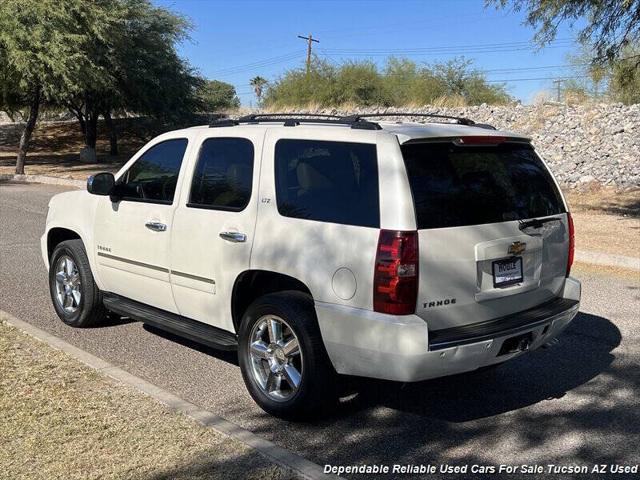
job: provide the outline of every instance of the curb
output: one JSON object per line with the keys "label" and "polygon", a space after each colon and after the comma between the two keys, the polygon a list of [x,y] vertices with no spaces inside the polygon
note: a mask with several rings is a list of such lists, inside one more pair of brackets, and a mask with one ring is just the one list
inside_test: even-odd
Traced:
{"label": "curb", "polygon": [[219,433],[234,438],[262,455],[272,462],[295,472],[305,479],[311,480],[340,479],[336,476],[324,474],[322,467],[243,428],[211,412],[205,410],[161,388],[77,347],[51,334],[0,310],[0,318],[16,328],[56,349],[64,352],[99,372],[127,385],[131,386],[167,406],[172,410],[184,414],[205,426],[213,429]]}
{"label": "curb", "polygon": [[640,258],[627,256],[610,254],[602,252],[575,250],[575,260],[582,263],[595,264],[605,266],[623,268],[636,271],[640,271]]}
{"label": "curb", "polygon": [[37,183],[57,185],[70,186],[78,188],[86,188],[86,180],[81,180],[61,178],[42,175],[29,175],[25,174],[21,175],[15,174],[0,174],[0,181],[11,181],[23,183]]}

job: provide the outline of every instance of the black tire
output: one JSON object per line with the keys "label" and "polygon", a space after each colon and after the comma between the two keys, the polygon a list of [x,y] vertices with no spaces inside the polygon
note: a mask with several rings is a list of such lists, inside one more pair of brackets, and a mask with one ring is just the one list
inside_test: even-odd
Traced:
{"label": "black tire", "polygon": [[[64,323],[73,327],[88,327],[96,325],[106,317],[106,310],[103,305],[101,292],[95,283],[90,267],[89,261],[82,241],[77,239],[64,241],[57,245],[50,259],[49,278],[49,288],[51,297],[56,313]],[[58,299],[56,279],[56,267],[63,257],[68,257],[73,261],[76,267],[80,282],[79,288],[80,300],[74,311],[66,310]]]}
{"label": "black tire", "polygon": [[[326,352],[321,336],[316,317],[312,298],[303,292],[293,291],[285,291],[262,296],[250,305],[243,317],[239,333],[239,362],[245,384],[254,401],[266,412],[278,417],[293,420],[308,419],[322,415],[337,402],[336,374]],[[297,338],[303,361],[301,380],[296,392],[286,400],[275,400],[268,395],[259,384],[252,370],[253,365],[249,350],[251,333],[256,323],[266,315],[275,315],[286,322]]]}

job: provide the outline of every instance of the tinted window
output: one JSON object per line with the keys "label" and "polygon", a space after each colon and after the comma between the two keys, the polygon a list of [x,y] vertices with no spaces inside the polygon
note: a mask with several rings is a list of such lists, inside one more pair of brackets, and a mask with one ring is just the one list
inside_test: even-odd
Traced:
{"label": "tinted window", "polygon": [[564,207],[559,193],[549,173],[532,148],[527,145],[506,143],[498,146],[469,147],[457,146],[451,143],[418,143],[402,145],[402,149],[415,204],[418,228],[425,229],[493,223],[552,215],[564,212]]}
{"label": "tinted window", "polygon": [[159,203],[172,203],[174,196],[181,164],[187,145],[187,139],[174,139],[157,144],[148,150],[131,166],[118,187],[124,199],[148,201]]}
{"label": "tinted window", "polygon": [[367,144],[302,140],[281,140],[276,143],[275,157],[276,191],[278,211],[284,216],[343,224],[373,227],[379,227],[378,175],[376,149],[375,145]]}
{"label": "tinted window", "polygon": [[202,145],[193,179],[188,207],[204,207],[228,210],[243,210],[250,201],[253,175],[254,151],[253,145],[248,139],[234,138],[207,139]]}

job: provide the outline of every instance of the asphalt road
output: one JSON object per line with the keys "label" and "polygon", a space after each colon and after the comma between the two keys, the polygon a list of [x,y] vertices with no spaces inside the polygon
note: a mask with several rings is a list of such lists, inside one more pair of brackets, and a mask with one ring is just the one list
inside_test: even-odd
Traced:
{"label": "asphalt road", "polygon": [[65,326],[54,314],[47,288],[46,272],[40,256],[39,239],[44,227],[48,198],[64,189],[52,186],[0,183],[0,308],[238,424],[317,463],[338,465],[367,464],[548,465],[634,464],[640,462],[640,282],[587,274],[576,269],[576,274],[583,282],[582,311],[561,337],[559,346],[526,354],[492,372],[470,374],[407,385],[373,381],[361,382],[356,398],[343,403],[331,417],[316,423],[289,423],[268,416],[255,406],[244,387],[235,356],[197,346],[136,323],[118,323],[81,331]]}

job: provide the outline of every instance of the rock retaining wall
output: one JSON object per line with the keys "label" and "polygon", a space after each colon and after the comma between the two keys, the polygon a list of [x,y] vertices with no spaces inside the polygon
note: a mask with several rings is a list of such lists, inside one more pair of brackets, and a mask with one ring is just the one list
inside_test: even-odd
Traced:
{"label": "rock retaining wall", "polygon": [[[640,104],[625,106],[621,104],[609,104],[578,106],[544,104],[540,105],[492,106],[486,105],[458,108],[440,108],[360,109],[357,113],[367,113],[383,111],[390,112],[399,111],[415,113],[436,113],[467,117],[479,123],[489,123],[498,128],[525,134],[532,138],[533,143],[549,164],[559,182],[565,186],[574,187],[596,183],[621,188],[640,187]],[[346,114],[355,112],[345,112],[332,109],[322,109],[314,113],[329,113]]]}

